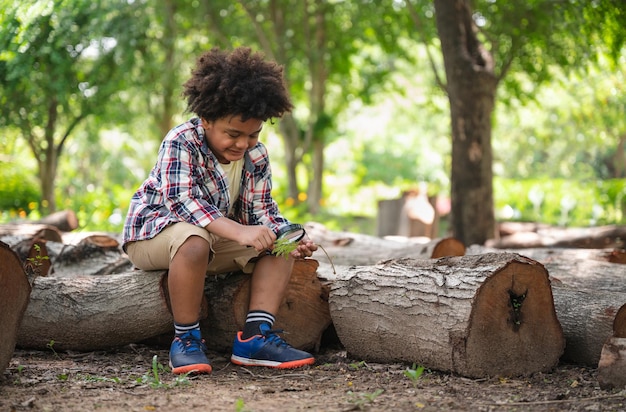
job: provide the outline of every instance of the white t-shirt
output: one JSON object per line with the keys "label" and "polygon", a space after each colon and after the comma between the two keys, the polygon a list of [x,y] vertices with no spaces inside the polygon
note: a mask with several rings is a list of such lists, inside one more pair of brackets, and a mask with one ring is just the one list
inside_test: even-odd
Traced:
{"label": "white t-shirt", "polygon": [[230,214],[239,196],[240,190],[241,179],[244,163],[244,158],[240,159],[240,160],[226,164],[219,163],[223,169],[226,175],[228,183],[228,188],[230,199],[230,208],[228,212]]}

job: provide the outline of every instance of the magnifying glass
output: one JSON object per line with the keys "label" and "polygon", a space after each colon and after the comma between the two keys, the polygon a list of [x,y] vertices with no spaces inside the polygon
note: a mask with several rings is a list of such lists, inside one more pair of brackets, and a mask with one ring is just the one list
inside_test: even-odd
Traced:
{"label": "magnifying glass", "polygon": [[289,242],[298,242],[303,239],[306,233],[304,227],[300,224],[292,223],[280,229],[277,234],[277,240],[285,239]]}

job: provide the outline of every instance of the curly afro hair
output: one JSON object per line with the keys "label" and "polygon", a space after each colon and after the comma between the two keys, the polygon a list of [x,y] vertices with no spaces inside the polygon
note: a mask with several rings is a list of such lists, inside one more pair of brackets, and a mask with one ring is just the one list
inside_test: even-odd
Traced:
{"label": "curly afro hair", "polygon": [[283,78],[283,67],[274,62],[264,60],[264,56],[258,52],[252,52],[250,48],[240,47],[229,53],[216,48],[202,54],[197,61],[196,66],[192,71],[192,76],[184,85],[183,96],[187,98],[187,111],[194,113],[208,121],[213,121],[232,115],[240,115],[243,121],[253,118],[263,120],[279,117],[293,108]]}

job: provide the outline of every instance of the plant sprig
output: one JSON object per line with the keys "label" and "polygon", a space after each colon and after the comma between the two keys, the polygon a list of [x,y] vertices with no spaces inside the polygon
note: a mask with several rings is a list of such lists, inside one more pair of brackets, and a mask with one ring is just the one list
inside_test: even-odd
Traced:
{"label": "plant sprig", "polygon": [[[286,238],[282,238],[276,240],[274,244],[273,254],[277,256],[281,256],[287,259],[291,253],[297,248],[298,242]],[[328,259],[332,267],[334,275],[336,274],[336,270],[331,258],[326,251],[323,246],[319,245],[318,246],[324,253]]]}

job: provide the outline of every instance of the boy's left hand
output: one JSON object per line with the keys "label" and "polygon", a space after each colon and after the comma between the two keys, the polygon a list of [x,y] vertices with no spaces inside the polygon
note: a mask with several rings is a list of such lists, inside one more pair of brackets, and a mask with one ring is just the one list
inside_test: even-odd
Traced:
{"label": "boy's left hand", "polygon": [[312,256],[313,252],[317,250],[318,246],[310,239],[302,239],[299,243],[296,249],[289,254],[294,258],[300,259]]}

